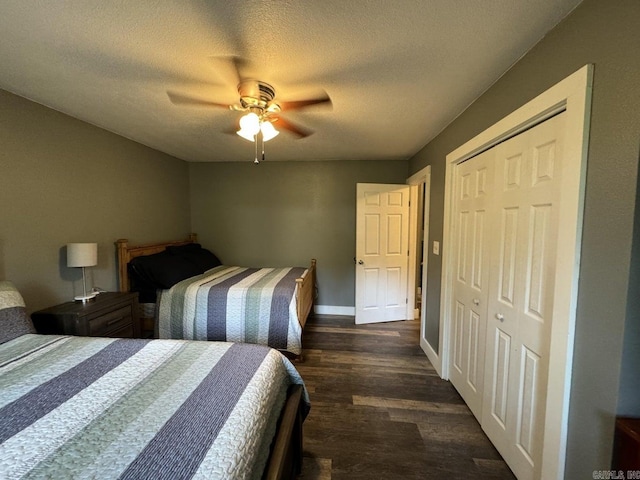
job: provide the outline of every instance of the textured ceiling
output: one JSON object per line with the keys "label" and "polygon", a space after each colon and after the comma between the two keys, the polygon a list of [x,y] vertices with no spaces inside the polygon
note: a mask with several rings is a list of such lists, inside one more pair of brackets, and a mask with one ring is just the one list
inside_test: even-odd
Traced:
{"label": "textured ceiling", "polygon": [[456,117],[578,4],[581,0],[270,0],[144,0],[67,0],[63,1],[1,0],[0,5],[0,88],[188,161],[252,161],[254,144],[228,133],[241,114],[220,108],[177,106],[168,101],[167,90],[219,102],[238,102],[236,87],[213,57],[236,55],[251,61],[252,67],[242,73],[274,85],[278,99],[295,100],[326,91],[334,102],[332,108],[311,108],[282,116],[316,133],[300,140],[286,131],[266,144],[267,160],[355,160],[408,159]]}

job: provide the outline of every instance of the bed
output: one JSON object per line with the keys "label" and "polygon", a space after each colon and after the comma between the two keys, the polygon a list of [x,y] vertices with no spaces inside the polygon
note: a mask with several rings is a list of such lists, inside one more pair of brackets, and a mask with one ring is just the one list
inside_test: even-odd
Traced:
{"label": "bed", "polygon": [[6,282],[0,282],[0,478],[67,478],[178,479],[185,478],[232,479],[292,479],[300,472],[302,449],[302,422],[309,408],[308,396],[301,378],[290,361],[274,349],[258,345],[176,340],[94,338],[34,334],[19,294]]}
{"label": "bed", "polygon": [[[143,331],[154,331],[156,337],[255,343],[263,344],[287,353],[299,359],[302,352],[302,331],[312,307],[315,291],[315,276],[316,260],[312,259],[309,267],[256,268],[222,265],[211,252],[190,248],[198,246],[196,234],[192,234],[189,238],[177,241],[131,246],[126,239],[116,241],[120,291],[141,291],[136,286],[141,277],[152,278],[158,293],[152,304],[141,297]],[[207,253],[200,268],[187,277],[188,269],[178,274],[177,270],[187,268],[175,260],[176,254],[199,255],[198,261]],[[149,273],[149,268],[140,268],[139,261],[163,256],[167,262],[162,273]],[[190,255],[186,263],[192,264]],[[136,271],[138,280],[132,277]]]}

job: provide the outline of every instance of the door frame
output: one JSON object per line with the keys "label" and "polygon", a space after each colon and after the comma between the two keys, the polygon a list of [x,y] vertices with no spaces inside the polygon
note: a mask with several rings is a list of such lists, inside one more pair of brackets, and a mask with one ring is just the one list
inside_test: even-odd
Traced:
{"label": "door frame", "polygon": [[[407,318],[414,318],[413,310],[415,303],[415,284],[418,273],[415,269],[418,245],[417,240],[418,224],[422,221],[425,236],[422,255],[423,266],[422,271],[422,283],[420,321],[420,346],[438,372],[440,371],[439,358],[435,348],[427,342],[426,335],[427,286],[427,278],[429,251],[429,222],[431,183],[431,166],[429,165],[418,171],[407,179],[406,183],[411,186],[410,224],[409,269],[408,296],[408,305]],[[418,198],[418,187],[424,183],[424,200],[423,219],[418,218],[419,209],[417,204]]]}
{"label": "door frame", "polygon": [[560,206],[559,237],[556,259],[557,268],[549,359],[549,364],[555,367],[549,370],[542,458],[542,478],[562,480],[565,468],[569,407],[577,302],[587,157],[593,74],[593,65],[586,65],[493,125],[446,156],[443,244],[440,315],[439,362],[442,379],[449,379],[451,324],[451,308],[454,254],[448,248],[452,243],[453,186],[455,165],[488,149],[561,112],[566,111],[564,162],[571,167],[571,174],[564,174],[561,181],[562,197]]}

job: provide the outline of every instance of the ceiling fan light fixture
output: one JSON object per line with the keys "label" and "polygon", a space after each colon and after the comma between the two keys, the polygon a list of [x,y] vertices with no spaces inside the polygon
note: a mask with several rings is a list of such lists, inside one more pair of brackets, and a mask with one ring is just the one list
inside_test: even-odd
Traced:
{"label": "ceiling fan light fixture", "polygon": [[262,121],[258,115],[252,112],[241,117],[240,122],[240,129],[236,133],[247,140],[254,142],[256,140],[256,136],[260,131],[262,134],[262,141],[265,142],[276,137],[279,133],[270,121]]}
{"label": "ceiling fan light fixture", "polygon": [[248,134],[252,136],[257,135],[260,130],[260,118],[256,113],[251,112],[243,115],[240,121],[240,131]]}
{"label": "ceiling fan light fixture", "polygon": [[265,121],[260,124],[260,129],[262,133],[264,142],[271,140],[279,134],[279,131],[276,130],[273,125],[270,121]]}
{"label": "ceiling fan light fixture", "polygon": [[242,129],[236,132],[238,135],[247,140],[253,142],[255,141],[255,134],[253,134],[246,130],[242,130]]}

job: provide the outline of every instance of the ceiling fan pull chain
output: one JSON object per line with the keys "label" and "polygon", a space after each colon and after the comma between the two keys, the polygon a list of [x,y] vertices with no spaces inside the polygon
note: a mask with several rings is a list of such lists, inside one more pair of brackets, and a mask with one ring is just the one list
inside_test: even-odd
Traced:
{"label": "ceiling fan pull chain", "polygon": [[255,152],[255,156],[254,163],[257,164],[259,163],[258,156],[258,135],[256,134],[254,138]]}

